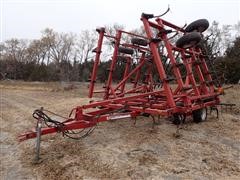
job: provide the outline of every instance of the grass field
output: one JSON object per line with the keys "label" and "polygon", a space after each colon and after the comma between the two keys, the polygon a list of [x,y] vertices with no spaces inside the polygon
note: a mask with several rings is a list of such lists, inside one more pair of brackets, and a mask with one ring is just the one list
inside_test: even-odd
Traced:
{"label": "grass field", "polygon": [[50,83],[5,81],[0,83],[1,92],[0,143],[1,179],[170,179],[240,179],[240,86],[236,85],[232,88],[227,90],[225,95],[221,97],[223,102],[238,104],[233,110],[229,111],[222,110],[219,119],[215,118],[215,114],[209,115],[208,120],[203,123],[195,124],[189,119],[180,131],[181,135],[180,138],[173,137],[177,128],[166,119],[161,119],[161,123],[152,130],[152,119],[145,117],[139,117],[135,126],[131,119],[127,119],[111,122],[101,123],[96,129],[92,135],[80,141],[76,141],[65,138],[60,134],[43,136],[42,140],[41,149],[41,154],[42,162],[38,164],[33,164],[34,154],[35,140],[29,140],[21,143],[17,142],[17,135],[35,126],[35,121],[32,117],[32,112],[37,108],[42,107],[61,114],[67,116],[71,109],[75,106],[88,103],[87,92],[87,83],[74,83],[72,86],[67,83]]}

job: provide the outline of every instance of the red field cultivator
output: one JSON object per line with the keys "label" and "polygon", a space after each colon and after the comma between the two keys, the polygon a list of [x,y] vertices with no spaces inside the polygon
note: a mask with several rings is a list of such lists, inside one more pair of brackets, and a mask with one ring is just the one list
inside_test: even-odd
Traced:
{"label": "red field cultivator", "polygon": [[[193,121],[198,122],[206,120],[207,114],[207,107],[214,107],[220,103],[219,99],[222,89],[220,85],[212,79],[212,71],[209,70],[207,60],[208,56],[204,51],[202,47],[203,32],[208,28],[209,24],[207,20],[203,19],[197,20],[185,27],[179,27],[171,23],[153,15],[143,13],[141,17],[145,33],[144,35],[140,35],[118,29],[115,36],[107,34],[104,28],[97,29],[99,36],[97,47],[93,50],[96,54],[90,81],[89,92],[89,99],[96,93],[103,93],[103,100],[93,101],[86,105],[75,107],[71,112],[68,118],[62,122],[56,121],[49,117],[43,109],[36,110],[33,115],[38,121],[38,125],[35,131],[28,132],[19,136],[20,141],[36,137],[40,138],[40,135],[61,132],[65,136],[77,139],[84,137],[91,133],[97,124],[101,122],[115,119],[130,118],[135,118],[138,116],[171,116],[175,125],[184,122],[186,116],[192,115]],[[105,70],[108,72],[108,77],[102,90],[95,90],[94,86],[97,79],[97,74],[105,39],[106,40],[110,39],[114,47],[110,68]],[[113,83],[113,79],[117,63],[124,64],[125,68],[123,72],[121,80],[117,83]],[[78,137],[78,133],[84,134]],[[180,37],[175,42],[176,37]],[[42,127],[43,123],[47,126]]]}

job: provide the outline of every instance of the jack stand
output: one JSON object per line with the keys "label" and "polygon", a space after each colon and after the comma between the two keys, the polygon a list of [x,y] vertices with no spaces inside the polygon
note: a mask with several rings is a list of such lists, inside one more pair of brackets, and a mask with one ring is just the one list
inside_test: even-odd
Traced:
{"label": "jack stand", "polygon": [[[36,142],[36,152],[35,161],[34,159],[35,163],[40,163],[40,150],[41,136],[42,121],[41,117],[40,119],[39,117],[37,124],[36,131],[37,135]],[[42,106],[41,109],[42,110],[43,110]]]}

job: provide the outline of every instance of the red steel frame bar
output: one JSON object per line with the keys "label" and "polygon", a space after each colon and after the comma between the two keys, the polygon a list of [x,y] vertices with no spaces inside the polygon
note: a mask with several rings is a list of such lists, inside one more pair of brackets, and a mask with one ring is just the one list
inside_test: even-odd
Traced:
{"label": "red steel frame bar", "polygon": [[[207,80],[211,82],[212,80],[212,78],[209,72],[205,59],[201,56],[199,57],[202,63],[203,72],[205,75],[207,79]],[[212,82],[210,85],[210,92],[214,92],[214,87]],[[200,52],[202,50],[199,49],[198,51]]]}
{"label": "red steel frame bar", "polygon": [[208,93],[208,92],[205,80],[200,67],[197,61],[197,58],[195,54],[193,54],[192,57],[193,64],[196,63],[195,65],[194,65],[200,81],[200,86],[202,87],[205,94]]}
{"label": "red steel frame bar", "polygon": [[[131,58],[129,57],[127,57],[127,60],[125,69],[124,73],[123,78],[126,78],[128,76],[131,62]],[[125,88],[126,82],[126,81],[122,84],[120,92],[123,93]]]}
{"label": "red steel frame bar", "polygon": [[195,95],[199,96],[200,94],[200,93],[198,89],[197,84],[193,75],[193,73],[191,65],[189,62],[193,61],[190,59],[188,61],[188,58],[187,60],[183,51],[181,51],[181,55],[183,60],[183,62],[186,68],[187,73],[187,77],[185,85],[189,85],[190,81],[193,86],[193,90],[194,88]]}
{"label": "red steel frame bar", "polygon": [[[129,78],[131,76],[135,73],[140,70],[140,68],[144,65],[145,61],[141,61],[141,62],[138,66],[134,67],[136,68],[134,69],[129,73],[128,74],[124,79],[123,77],[123,80],[115,87],[114,91],[115,91],[124,84],[125,84],[125,83]],[[144,54],[143,55],[144,57]]]}
{"label": "red steel frame bar", "polygon": [[[136,73],[135,80],[134,78],[133,88],[137,88],[137,85],[141,74],[140,74],[141,72],[141,68],[139,68]],[[141,64],[145,59],[145,53],[142,53],[140,60],[139,64],[140,63]]]}
{"label": "red steel frame bar", "polygon": [[[150,44],[149,45],[154,58],[154,62],[155,62],[158,72],[163,83],[163,87],[166,93],[168,104],[170,107],[174,107],[175,105],[175,103],[173,99],[173,95],[171,90],[167,82],[166,83],[166,78],[167,78],[165,73],[161,58],[158,52],[157,46],[156,43],[152,42],[150,42]],[[153,36],[152,32],[150,27],[154,24],[152,24],[145,18],[143,16],[142,19],[146,32],[147,35],[149,40],[151,41],[152,40]],[[159,25],[157,25],[157,28],[159,29],[163,28]]]}
{"label": "red steel frame bar", "polygon": [[[166,34],[162,34],[162,40],[163,40],[167,50],[169,58],[173,66],[173,70],[175,75],[177,79],[177,82],[180,88],[184,87],[183,86],[183,83],[179,69],[176,66],[176,61],[173,55],[172,51],[173,51],[169,41],[168,42],[167,36]],[[156,20],[159,25],[162,26],[162,30],[164,27],[164,25],[162,20],[160,19],[158,19]]]}
{"label": "red steel frame bar", "polygon": [[109,74],[107,82],[106,87],[104,98],[104,99],[108,99],[108,98],[110,94],[109,93],[110,88],[111,90],[112,78],[112,77],[115,66],[117,59],[118,49],[120,42],[122,33],[123,32],[118,30],[116,35],[114,49],[112,60],[112,61]]}
{"label": "red steel frame bar", "polygon": [[101,51],[102,49],[103,39],[105,31],[105,29],[104,28],[100,28],[99,35],[98,44],[97,46],[95,59],[93,68],[91,77],[91,81],[89,89],[89,98],[92,98],[93,94],[93,91],[96,80],[97,72],[97,68],[99,64],[100,60]]}

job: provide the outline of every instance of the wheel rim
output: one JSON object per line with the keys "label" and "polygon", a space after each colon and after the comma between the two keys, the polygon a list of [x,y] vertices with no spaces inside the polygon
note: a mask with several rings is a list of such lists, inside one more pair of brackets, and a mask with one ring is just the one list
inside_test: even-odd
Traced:
{"label": "wheel rim", "polygon": [[207,111],[205,107],[203,110],[202,108],[201,119],[203,121],[205,121],[207,117]]}

